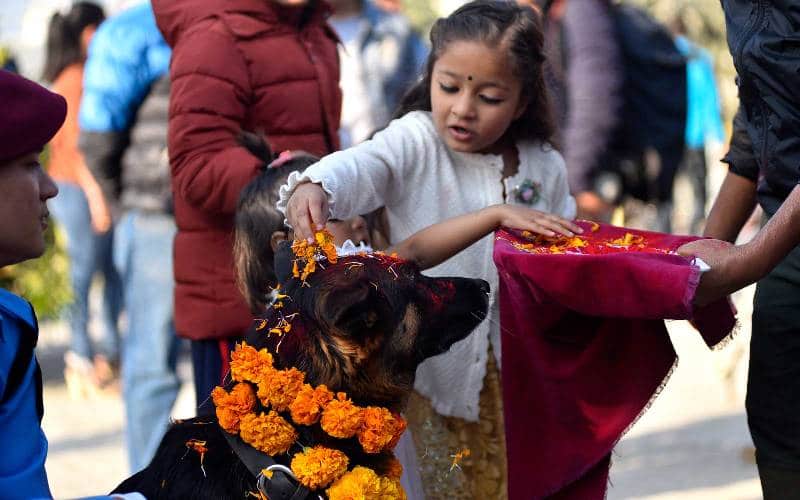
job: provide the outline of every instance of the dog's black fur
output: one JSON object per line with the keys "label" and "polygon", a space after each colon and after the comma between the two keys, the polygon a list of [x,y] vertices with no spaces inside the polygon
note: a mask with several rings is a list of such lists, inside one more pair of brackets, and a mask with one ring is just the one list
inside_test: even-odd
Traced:
{"label": "dog's black fur", "polygon": [[[485,281],[462,278],[432,278],[424,276],[411,264],[384,256],[349,256],[332,265],[324,264],[303,284],[289,275],[291,252],[278,251],[276,271],[283,284],[281,291],[291,299],[284,299],[286,312],[297,311],[292,331],[280,337],[252,329],[246,340],[257,349],[266,347],[273,353],[277,368],[294,366],[305,373],[306,381],[314,386],[324,384],[334,391],[344,391],[359,406],[382,406],[396,412],[401,412],[412,389],[416,366],[425,359],[447,351],[452,344],[466,337],[486,315],[488,286]],[[170,427],[150,465],[118,486],[116,492],[139,491],[149,499],[166,498],[243,499],[256,490],[256,480],[229,446],[213,415],[175,423]],[[390,454],[365,454],[355,438],[347,440],[332,438],[316,427],[297,426],[300,433],[299,442],[305,445],[323,444],[340,449],[350,457],[350,464],[371,467],[379,473],[385,472]],[[202,471],[199,453],[186,447],[186,442],[193,439],[207,442]],[[275,460],[288,465],[288,456],[279,456]],[[265,319],[280,312],[271,309]]]}

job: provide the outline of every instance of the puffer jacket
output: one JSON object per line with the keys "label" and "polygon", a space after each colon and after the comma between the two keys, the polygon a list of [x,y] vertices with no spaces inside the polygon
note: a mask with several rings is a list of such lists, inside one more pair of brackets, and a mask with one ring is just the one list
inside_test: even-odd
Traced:
{"label": "puffer jacket", "polygon": [[[800,69],[800,10],[797,6],[797,0],[722,0],[726,21],[728,42],[737,72],[740,102],[740,110],[735,121],[731,149],[727,158],[732,172],[758,181],[758,200],[768,214],[774,214],[791,191],[800,181]],[[750,152],[752,159],[743,158],[742,151]]]}
{"label": "puffer jacket", "polygon": [[243,130],[264,133],[273,151],[300,149],[322,156],[337,149],[341,101],[336,37],[326,21],[329,8],[322,0],[312,0],[308,7],[284,7],[267,0],[155,0],[153,4],[158,26],[173,49],[168,147],[177,227],[174,255],[176,330],[180,336],[198,340],[239,336],[251,325],[252,316],[235,283],[232,247],[234,213],[240,190],[254,177],[261,162],[237,143],[237,134]]}

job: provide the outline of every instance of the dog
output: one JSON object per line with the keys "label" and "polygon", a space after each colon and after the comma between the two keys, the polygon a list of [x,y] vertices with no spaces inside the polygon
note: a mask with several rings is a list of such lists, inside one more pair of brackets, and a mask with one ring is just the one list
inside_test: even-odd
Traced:
{"label": "dog", "polygon": [[[487,312],[489,284],[482,280],[463,278],[435,278],[422,275],[414,264],[381,254],[369,254],[340,257],[335,264],[320,262],[316,271],[304,281],[292,276],[292,254],[287,244],[277,252],[275,266],[285,307],[269,310],[257,324],[269,324],[277,315],[295,313],[292,331],[279,335],[252,328],[245,341],[257,349],[266,348],[272,353],[276,369],[294,367],[305,373],[305,381],[313,386],[324,384],[333,392],[344,391],[357,406],[383,406],[396,414],[402,411],[412,390],[416,368],[425,359],[446,352],[452,344],[465,338],[485,317]],[[214,415],[172,423],[149,466],[120,484],[114,492],[141,492],[146,498],[241,499],[266,493],[253,468],[248,468],[246,455],[262,453],[247,445],[236,445],[219,425]],[[298,426],[298,442],[305,446],[320,444],[337,448],[347,454],[351,466],[364,465],[383,475],[390,465],[391,453],[366,454],[355,438],[336,440],[317,427]],[[314,495],[269,492],[269,498],[318,498]],[[290,457],[283,455],[272,457],[278,464],[289,465]],[[192,443],[203,443],[202,448],[192,447]]]}

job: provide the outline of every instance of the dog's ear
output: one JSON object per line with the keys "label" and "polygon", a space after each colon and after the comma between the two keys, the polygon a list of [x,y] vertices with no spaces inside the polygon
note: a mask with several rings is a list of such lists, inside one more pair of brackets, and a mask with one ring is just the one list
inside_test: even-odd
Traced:
{"label": "dog's ear", "polygon": [[291,247],[291,242],[287,240],[277,243],[277,247],[274,253],[274,260],[273,264],[276,277],[278,283],[282,284],[292,277],[292,268],[294,256]]}
{"label": "dog's ear", "polygon": [[370,301],[370,294],[373,289],[370,283],[359,280],[346,286],[337,289],[332,293],[328,294],[322,305],[321,316],[324,321],[340,330],[353,333],[362,331],[366,328],[371,328],[378,318]]}

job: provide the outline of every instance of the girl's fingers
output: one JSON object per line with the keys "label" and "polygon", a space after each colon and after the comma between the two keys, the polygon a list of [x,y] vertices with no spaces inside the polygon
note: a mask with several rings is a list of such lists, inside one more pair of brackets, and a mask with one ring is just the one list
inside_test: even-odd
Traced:
{"label": "girl's fingers", "polygon": [[562,235],[570,237],[574,236],[574,232],[564,225],[561,220],[555,220],[547,218],[543,218],[536,220],[537,224],[545,228],[553,233],[558,233]]}
{"label": "girl's fingers", "polygon": [[539,234],[550,237],[555,236],[556,233],[544,226],[539,224],[535,221],[524,221],[527,223],[521,225],[520,229],[525,229],[534,233]]}
{"label": "girl's fingers", "polygon": [[295,228],[296,234],[295,239],[305,239],[310,242],[313,242],[313,238],[314,232],[311,226],[311,220],[307,211],[304,211],[297,220],[297,223]]}
{"label": "girl's fingers", "polygon": [[[552,214],[544,214],[544,218],[550,222],[553,228],[552,224],[576,234],[581,234],[583,231],[583,229],[572,221],[563,218]],[[575,234],[571,234],[568,236],[572,236]]]}
{"label": "girl's fingers", "polygon": [[318,231],[324,228],[327,221],[327,208],[323,206],[325,203],[318,200],[310,200],[308,205],[310,217],[310,222],[313,226],[313,231]]}

